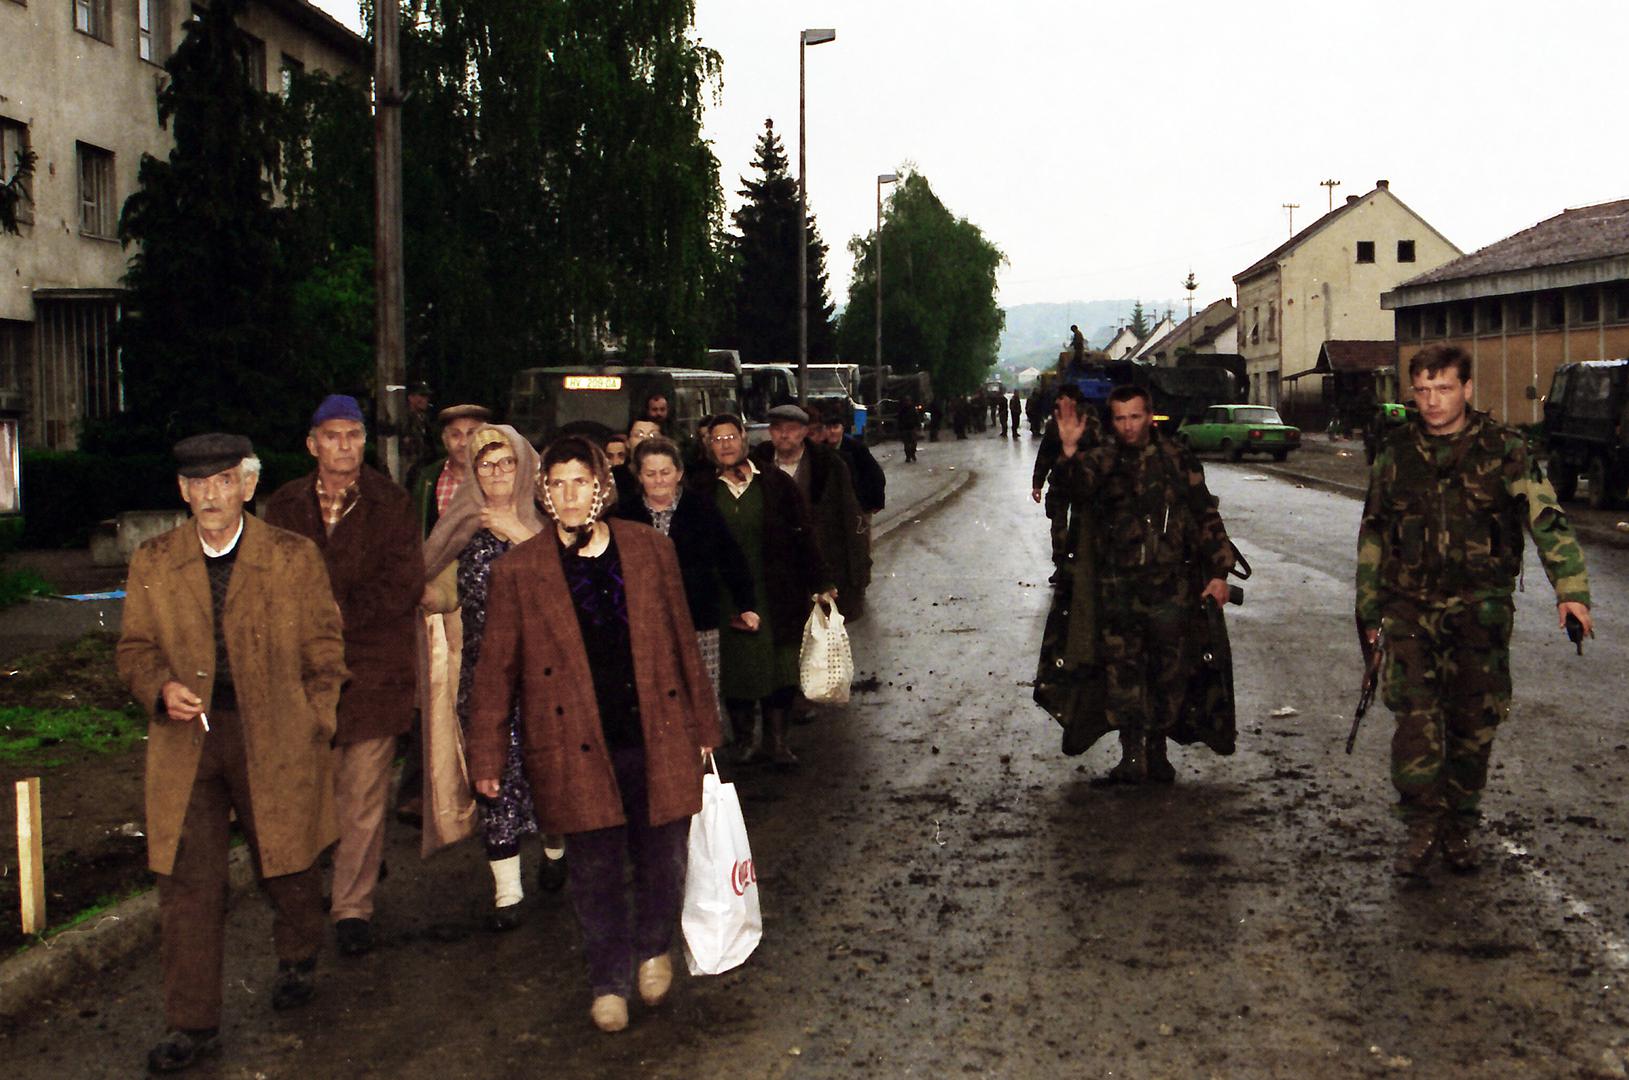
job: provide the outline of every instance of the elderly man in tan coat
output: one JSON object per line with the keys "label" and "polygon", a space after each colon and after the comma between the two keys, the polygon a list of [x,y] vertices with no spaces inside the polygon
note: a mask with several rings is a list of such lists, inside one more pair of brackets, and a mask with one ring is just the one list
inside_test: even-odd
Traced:
{"label": "elderly man in tan coat", "polygon": [[152,1072],[176,1072],[219,1049],[230,814],[235,811],[261,882],[275,909],[274,940],[279,964],[270,1003],[279,1010],[304,1005],[313,995],[313,970],[324,927],[317,856],[336,839],[331,767],[338,695],[346,677],[340,619],[321,554],[310,540],[261,523],[243,512],[258,482],[259,464],[247,438],[215,434],[186,438],[175,446],[181,496],[194,514],[185,524],[142,545],[131,562],[116,664],[136,700],[151,709],[145,781],[149,862],[159,881],[165,1018],[170,1032],[148,1055]]}

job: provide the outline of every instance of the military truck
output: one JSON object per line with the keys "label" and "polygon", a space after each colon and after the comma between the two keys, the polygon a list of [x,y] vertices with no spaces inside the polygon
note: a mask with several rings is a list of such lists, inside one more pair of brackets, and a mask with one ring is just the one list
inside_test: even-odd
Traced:
{"label": "military truck", "polygon": [[1629,417],[1629,358],[1567,363],[1558,367],[1544,402],[1543,436],[1548,455],[1548,474],[1559,498],[1570,501],[1576,494],[1579,478],[1585,479],[1588,506],[1602,510],[1622,496],[1629,478],[1629,450],[1624,441],[1624,423]]}

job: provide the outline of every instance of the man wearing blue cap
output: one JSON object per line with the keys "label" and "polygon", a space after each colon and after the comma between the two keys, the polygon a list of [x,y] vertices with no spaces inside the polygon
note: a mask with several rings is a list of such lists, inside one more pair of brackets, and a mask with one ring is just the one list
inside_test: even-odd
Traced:
{"label": "man wearing blue cap", "polygon": [[410,727],[415,697],[414,651],[417,604],[424,587],[421,542],[415,506],[407,491],[363,462],[367,434],[361,408],[353,397],[331,394],[314,411],[306,444],[318,464],[314,473],[283,485],[267,502],[267,522],[307,537],[320,548],[343,616],[346,664],[352,674],[340,697],[334,754],[335,804],[340,833],[333,857],[331,917],[340,953],[354,957],[371,950],[374,895],[381,867],[391,770],[397,738]]}

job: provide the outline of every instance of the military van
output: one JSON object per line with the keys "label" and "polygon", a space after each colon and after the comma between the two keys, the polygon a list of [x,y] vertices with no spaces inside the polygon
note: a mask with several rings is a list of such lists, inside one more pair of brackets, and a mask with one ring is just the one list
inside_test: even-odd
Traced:
{"label": "military van", "polygon": [[1547,472],[1559,498],[1566,501],[1575,497],[1580,477],[1586,482],[1586,496],[1589,507],[1602,510],[1623,496],[1629,477],[1629,453],[1622,436],[1629,414],[1629,358],[1568,363],[1558,366],[1543,407],[1543,436],[1549,459]]}
{"label": "military van", "polygon": [[513,377],[508,414],[510,423],[535,446],[542,447],[567,427],[602,437],[611,433],[626,432],[651,395],[660,393],[669,400],[669,432],[683,445],[694,437],[699,421],[720,412],[736,412],[738,378],[733,372],[701,369],[615,365],[583,365],[522,369]]}

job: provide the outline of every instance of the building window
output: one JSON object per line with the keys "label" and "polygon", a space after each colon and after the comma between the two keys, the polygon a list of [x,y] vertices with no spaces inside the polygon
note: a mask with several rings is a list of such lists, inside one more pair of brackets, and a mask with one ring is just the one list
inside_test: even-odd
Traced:
{"label": "building window", "polygon": [[1418,340],[1421,336],[1423,321],[1421,312],[1417,309],[1404,309],[1398,313],[1396,322],[1397,330],[1397,335],[1400,340]]}
{"label": "building window", "polygon": [[74,25],[76,31],[96,38],[105,42],[109,40],[109,25],[110,21],[109,0],[71,0]]}
{"label": "building window", "polygon": [[1508,300],[1509,312],[1507,321],[1519,329],[1531,329],[1534,321],[1534,308],[1533,297],[1529,294],[1519,295]]}
{"label": "building window", "polygon": [[78,160],[80,215],[80,231],[83,235],[105,238],[114,238],[116,233],[117,213],[114,185],[114,155],[110,152],[81,142],[76,144]]}
{"label": "building window", "polygon": [[1579,324],[1593,324],[1600,321],[1600,307],[1599,296],[1593,288],[1585,288],[1575,294],[1574,309],[1574,323]]}
{"label": "building window", "polygon": [[1356,241],[1356,262],[1360,264],[1371,264],[1375,262],[1375,245],[1373,241]]}
{"label": "building window", "polygon": [[1397,263],[1415,263],[1415,240],[1398,240],[1397,245]]}
{"label": "building window", "polygon": [[1566,307],[1564,294],[1557,292],[1548,292],[1539,295],[1538,300],[1540,324],[1542,328],[1557,328],[1563,326],[1566,320]]}
{"label": "building window", "polygon": [[1430,309],[1429,315],[1431,336],[1440,338],[1448,336],[1448,314],[1446,305],[1436,305]]}
{"label": "building window", "polygon": [[304,71],[304,64],[285,53],[281,56],[281,93],[286,97],[291,93],[295,79],[298,75]]}
{"label": "building window", "polygon": [[1276,341],[1277,333],[1276,316],[1277,318],[1276,306],[1276,302],[1270,302],[1268,306],[1268,318],[1267,339],[1270,343]]}
{"label": "building window", "polygon": [[1474,304],[1470,302],[1461,302],[1455,306],[1453,323],[1456,335],[1469,335],[1475,332],[1475,311]]}
{"label": "building window", "polygon": [[250,84],[257,90],[264,92],[267,88],[267,50],[264,42],[253,35],[244,32],[243,37],[246,43],[248,76]]}
{"label": "building window", "polygon": [[1480,301],[1477,306],[1478,310],[1477,315],[1478,331],[1483,334],[1497,334],[1503,331],[1503,305],[1501,300],[1495,298]]}
{"label": "building window", "polygon": [[1609,311],[1611,320],[1617,322],[1629,321],[1629,285],[1616,285],[1609,290]]}
{"label": "building window", "polygon": [[170,50],[168,0],[137,0],[138,53],[142,60],[161,65],[168,57]]}
{"label": "building window", "polygon": [[[0,116],[0,184],[9,183],[17,174],[20,165],[30,149],[27,125]],[[16,215],[19,222],[29,223],[33,222],[32,179],[25,178],[19,181],[18,187],[21,198],[16,205]]]}
{"label": "building window", "polygon": [[1260,340],[1260,310],[1258,306],[1252,308],[1252,320],[1250,334],[1250,344],[1258,344]]}

